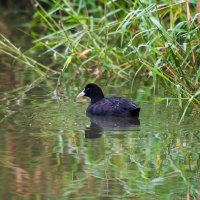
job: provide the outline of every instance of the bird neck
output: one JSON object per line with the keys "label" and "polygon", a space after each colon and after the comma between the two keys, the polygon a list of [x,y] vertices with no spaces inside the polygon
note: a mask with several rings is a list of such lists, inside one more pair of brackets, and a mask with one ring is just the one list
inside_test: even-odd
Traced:
{"label": "bird neck", "polygon": [[95,103],[104,98],[104,96],[102,92],[101,94],[97,94],[99,95],[94,97],[92,99],[91,97],[91,102],[92,104]]}

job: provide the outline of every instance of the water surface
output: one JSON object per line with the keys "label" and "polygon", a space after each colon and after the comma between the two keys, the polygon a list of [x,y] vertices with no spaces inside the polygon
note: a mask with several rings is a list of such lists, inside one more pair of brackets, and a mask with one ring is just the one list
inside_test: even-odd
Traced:
{"label": "water surface", "polygon": [[7,80],[5,74],[10,74],[2,70],[1,75],[4,79],[1,84],[0,141],[0,179],[1,183],[0,194],[0,199],[72,199],[171,199],[200,199],[199,171],[200,137],[199,117],[195,111],[191,111],[180,125],[178,124],[182,111],[174,100],[168,102],[164,101],[156,102],[153,98],[149,98],[151,91],[147,87],[141,86],[134,95],[130,91],[126,85],[122,87],[112,87],[112,83],[104,89],[107,94],[115,94],[134,99],[141,108],[140,118],[131,120],[96,118],[88,118],[84,113],[89,101],[75,99],[76,91],[69,93],[68,98],[55,98],[52,91],[48,89],[44,82],[25,93],[8,93],[17,82],[12,79]]}

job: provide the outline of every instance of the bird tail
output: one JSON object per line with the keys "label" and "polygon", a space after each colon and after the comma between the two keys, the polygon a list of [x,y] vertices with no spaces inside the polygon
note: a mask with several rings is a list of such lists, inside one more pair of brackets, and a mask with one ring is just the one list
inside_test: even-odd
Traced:
{"label": "bird tail", "polygon": [[137,108],[130,111],[132,116],[139,116],[140,108],[138,106]]}

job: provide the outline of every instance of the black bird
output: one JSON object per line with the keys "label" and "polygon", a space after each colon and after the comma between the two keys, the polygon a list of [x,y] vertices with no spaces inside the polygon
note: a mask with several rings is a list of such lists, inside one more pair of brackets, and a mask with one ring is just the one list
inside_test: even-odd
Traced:
{"label": "black bird", "polygon": [[140,108],[133,102],[125,98],[119,97],[111,97],[105,98],[103,93],[101,89],[98,85],[92,83],[88,84],[87,84],[83,91],[76,97],[86,96],[88,97],[92,100],[91,101],[86,111],[87,114],[90,115],[110,116],[124,117],[128,117],[139,116],[139,114]]}

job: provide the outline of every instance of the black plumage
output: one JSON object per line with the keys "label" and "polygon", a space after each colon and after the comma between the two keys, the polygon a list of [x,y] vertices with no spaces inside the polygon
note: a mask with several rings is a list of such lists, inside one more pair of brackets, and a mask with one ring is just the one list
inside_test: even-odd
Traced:
{"label": "black plumage", "polygon": [[76,97],[84,96],[88,96],[91,100],[91,101],[86,111],[88,115],[89,114],[91,115],[110,116],[129,117],[135,116],[139,116],[139,114],[140,108],[133,102],[132,101],[125,98],[119,97],[111,97],[105,98],[103,93],[101,89],[98,85],[94,84],[90,84],[86,85],[85,89]]}

